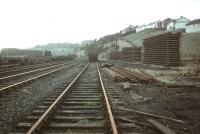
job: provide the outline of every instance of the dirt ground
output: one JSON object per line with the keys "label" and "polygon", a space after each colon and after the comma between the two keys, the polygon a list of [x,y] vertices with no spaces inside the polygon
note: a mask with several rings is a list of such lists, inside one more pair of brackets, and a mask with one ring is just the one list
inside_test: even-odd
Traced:
{"label": "dirt ground", "polygon": [[130,90],[124,90],[122,85],[124,84],[115,82],[115,86],[117,90],[126,104],[126,107],[131,109],[149,113],[156,114],[184,121],[184,124],[179,124],[171,122],[167,122],[165,125],[169,126],[170,128],[178,131],[185,132],[191,134],[199,134],[200,132],[200,86],[200,74],[198,73],[187,71],[180,69],[174,68],[165,68],[153,66],[135,65],[122,64],[119,66],[123,66],[131,70],[135,70],[136,71],[156,78],[160,82],[145,84],[132,83]]}

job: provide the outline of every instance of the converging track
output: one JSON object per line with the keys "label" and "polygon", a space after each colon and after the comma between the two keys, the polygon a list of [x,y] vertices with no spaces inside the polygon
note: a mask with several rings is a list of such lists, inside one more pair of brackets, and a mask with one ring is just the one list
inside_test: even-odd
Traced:
{"label": "converging track", "polygon": [[20,74],[21,73],[31,71],[38,69],[39,69],[52,66],[55,65],[61,64],[64,63],[60,61],[58,62],[42,63],[38,64],[30,65],[23,66],[9,67],[2,69],[0,67],[0,79],[7,76],[12,75]]}
{"label": "converging track", "polygon": [[21,73],[13,75],[10,75],[5,77],[1,77],[0,80],[0,95],[22,85],[26,84],[32,81],[40,78],[57,72],[62,70],[66,68],[74,65],[78,63],[79,62],[64,62],[64,63],[56,65],[52,65],[48,67],[42,67],[38,69],[33,70],[26,72]]}
{"label": "converging track", "polygon": [[24,121],[19,123],[16,127],[16,130],[12,133],[25,133],[29,134],[36,133],[80,133],[93,133],[91,134],[111,133],[118,134],[111,108],[108,99],[103,83],[99,69],[95,64],[91,64],[86,66],[74,80],[70,84],[66,83],[66,87],[62,87],[63,90],[56,91],[51,97],[47,98],[45,102],[39,106],[37,106],[31,115],[24,119]]}
{"label": "converging track", "polygon": [[[73,79],[71,83],[65,83],[59,90],[55,91],[53,95],[49,97],[41,104],[35,107],[31,115],[27,116],[24,120],[17,124],[16,128],[13,130],[12,134],[41,134],[62,134],[66,133],[93,134],[102,134],[106,133],[113,134],[160,134],[160,131],[165,134],[175,134],[175,132],[178,134],[186,134],[185,132],[179,131],[173,131],[159,123],[160,120],[151,119],[155,117],[157,118],[164,119],[166,124],[169,121],[175,122],[180,124],[182,121],[159,116],[157,115],[152,115],[130,110],[126,109],[124,104],[116,90],[112,87],[112,82],[105,77],[105,74],[101,74],[100,70],[97,64],[92,63],[85,66],[83,70]],[[137,116],[135,113],[142,114],[142,118]],[[151,117],[146,118],[145,116],[152,116]],[[102,75],[104,76],[104,81],[102,76]]]}

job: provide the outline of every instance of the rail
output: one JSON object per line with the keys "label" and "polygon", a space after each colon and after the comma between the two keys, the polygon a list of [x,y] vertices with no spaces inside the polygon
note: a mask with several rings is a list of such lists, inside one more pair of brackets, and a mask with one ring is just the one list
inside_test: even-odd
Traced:
{"label": "rail", "polygon": [[101,85],[103,92],[104,98],[106,103],[106,107],[108,112],[109,118],[110,121],[113,134],[118,134],[118,132],[114,118],[112,112],[110,104],[108,98],[104,85],[102,78],[101,73],[99,69],[98,64],[96,64],[99,76]]}
{"label": "rail", "polygon": [[0,93],[7,90],[21,85],[34,80],[48,75],[61,70],[67,67],[69,67],[74,65],[78,62],[71,64],[67,66],[54,70],[40,75],[26,80],[16,83],[6,87],[0,89]]}
{"label": "rail", "polygon": [[85,71],[89,64],[87,64],[84,68],[78,75],[70,84],[62,93],[54,102],[45,112],[36,122],[29,130],[27,133],[27,134],[31,134],[35,132],[41,125],[45,120],[50,113],[56,108],[57,104],[61,101],[68,91],[74,84],[84,71]]}
{"label": "rail", "polygon": [[45,70],[56,67],[61,66],[68,64],[71,64],[69,63],[64,63],[62,64],[56,65],[48,67],[38,69],[30,71],[17,74],[4,77],[1,77],[0,80],[4,80],[15,77],[20,76],[27,74],[28,74],[40,71]]}
{"label": "rail", "polygon": [[[71,88],[77,81],[89,65],[90,64],[87,64],[76,77],[69,85],[59,96],[40,117],[32,126],[28,131],[27,134],[32,134],[37,132],[47,120],[54,111],[55,113],[56,107],[57,109],[58,104],[60,104]],[[99,78],[101,85],[101,87],[103,92],[103,96],[105,101],[106,106],[106,110],[108,114],[108,117],[112,133],[114,134],[118,134],[118,131],[115,122],[112,112],[111,107],[109,103],[108,97],[106,93],[106,92],[102,78],[101,73],[97,64],[96,65],[97,69]]]}

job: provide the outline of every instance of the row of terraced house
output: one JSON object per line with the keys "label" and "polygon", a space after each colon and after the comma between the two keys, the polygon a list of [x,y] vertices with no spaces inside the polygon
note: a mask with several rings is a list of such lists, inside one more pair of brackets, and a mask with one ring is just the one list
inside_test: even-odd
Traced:
{"label": "row of terraced house", "polygon": [[174,30],[181,29],[185,30],[186,33],[196,32],[200,32],[200,19],[197,19],[192,21],[185,17],[181,16],[180,18],[176,19],[174,19],[168,18],[162,21],[158,21],[150,23],[146,25],[142,25],[137,27],[136,29],[136,33],[137,32],[147,29],[154,28],[162,28],[168,30]]}

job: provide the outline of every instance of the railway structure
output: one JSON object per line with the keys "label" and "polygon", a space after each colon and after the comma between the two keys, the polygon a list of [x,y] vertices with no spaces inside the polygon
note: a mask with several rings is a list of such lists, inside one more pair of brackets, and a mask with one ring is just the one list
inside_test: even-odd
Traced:
{"label": "railway structure", "polygon": [[74,65],[78,63],[78,62],[64,62],[57,64],[51,64],[51,65],[47,67],[48,66],[39,66],[39,69],[37,65],[37,69],[27,71],[20,73],[15,74],[13,75],[9,75],[4,77],[0,77],[0,96],[3,93],[7,92],[18,87],[28,83],[34,80],[36,80],[42,77],[47,76],[54,73],[69,67]]}
{"label": "railway structure", "polygon": [[[113,133],[117,134],[118,133],[112,112],[106,92],[103,83],[99,69],[93,64],[88,67],[88,64],[80,73],[70,84],[66,84],[64,91],[62,90],[56,92],[50,97],[41,105],[36,107],[36,108],[31,115],[27,117],[24,121],[19,123],[16,128],[16,133],[25,133],[29,134],[36,133],[73,133]],[[95,71],[95,76],[92,74],[91,76],[91,70]]]}
{"label": "railway structure", "polygon": [[42,68],[49,67],[55,65],[62,64],[63,62],[63,61],[61,62],[54,62],[48,63],[36,64],[32,65],[18,66],[13,66],[9,67],[11,66],[4,68],[0,68],[0,78],[5,77],[11,75],[13,75],[21,73],[30,71]]}
{"label": "railway structure", "polygon": [[[124,104],[116,90],[113,87],[110,80],[106,76],[106,74],[102,74],[97,64],[92,63],[87,65],[72,81],[71,83],[65,83],[62,87],[49,97],[41,104],[35,107],[31,115],[27,116],[24,120],[17,124],[16,128],[13,130],[12,134],[25,133],[29,134],[46,133],[50,134],[55,133],[74,133],[101,134],[105,133],[120,134],[140,134],[144,133],[153,134],[160,134],[161,130],[165,134],[166,130],[174,134],[179,132],[171,130],[152,118],[144,118],[142,121],[137,119],[138,117],[132,115],[133,111],[126,109]],[[160,118],[171,121],[177,123],[184,123],[179,120],[165,118],[160,116],[155,116],[153,117]],[[149,123],[145,123],[146,120]],[[161,128],[158,128],[160,124]]]}

